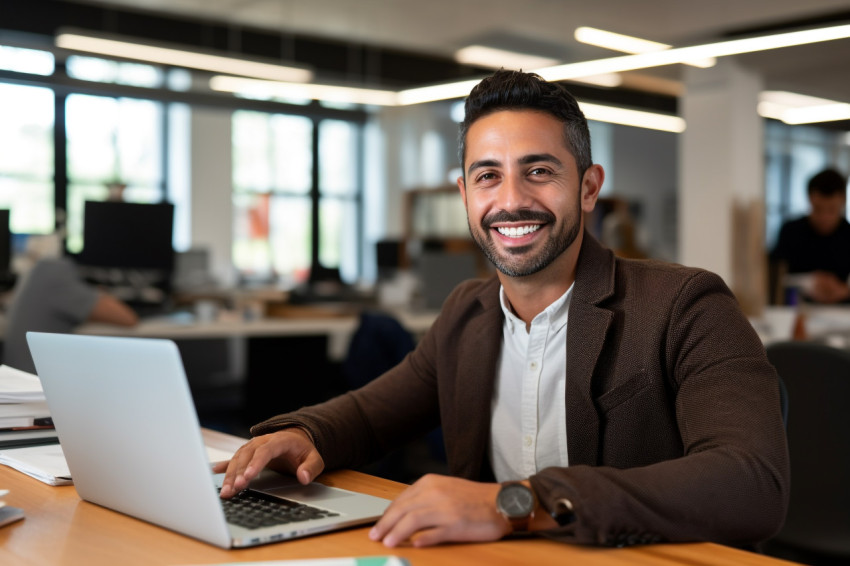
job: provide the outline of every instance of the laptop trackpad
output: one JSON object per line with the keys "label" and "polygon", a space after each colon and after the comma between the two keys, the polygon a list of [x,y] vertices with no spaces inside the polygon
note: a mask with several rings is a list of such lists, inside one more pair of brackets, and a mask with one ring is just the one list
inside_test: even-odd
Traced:
{"label": "laptop trackpad", "polygon": [[279,497],[290,499],[306,503],[312,503],[350,497],[355,494],[348,491],[331,488],[315,482],[306,486],[302,485],[293,477],[281,474],[265,468],[256,479],[251,482],[250,488]]}
{"label": "laptop trackpad", "polygon": [[317,483],[313,483],[307,486],[298,485],[294,486],[270,488],[262,488],[263,492],[280,497],[306,503],[315,503],[321,501],[327,501],[335,499],[350,497],[352,493],[332,488]]}

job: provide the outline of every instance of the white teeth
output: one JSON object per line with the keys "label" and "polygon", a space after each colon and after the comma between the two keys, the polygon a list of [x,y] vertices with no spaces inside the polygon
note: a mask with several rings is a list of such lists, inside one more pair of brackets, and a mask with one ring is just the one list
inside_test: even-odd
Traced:
{"label": "white teeth", "polygon": [[510,237],[520,237],[533,232],[539,229],[541,225],[527,225],[520,227],[497,227],[498,232],[503,235]]}

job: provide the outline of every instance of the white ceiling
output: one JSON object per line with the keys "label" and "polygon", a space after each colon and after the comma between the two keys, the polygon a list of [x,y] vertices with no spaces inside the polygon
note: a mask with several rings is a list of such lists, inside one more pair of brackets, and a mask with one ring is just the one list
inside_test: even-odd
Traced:
{"label": "white ceiling", "polygon": [[[76,0],[101,5],[121,5],[128,8],[184,15],[220,22],[309,35],[448,56],[458,48],[484,38],[542,43],[562,53],[565,62],[608,57],[616,53],[579,44],[572,38],[575,27],[586,25],[675,45],[691,44],[719,38],[725,33],[802,20],[843,12],[850,16],[850,0],[433,0]],[[764,75],[767,88],[783,88],[807,94],[850,102],[850,40],[839,40],[814,46],[795,47],[738,57],[743,64],[759,70]],[[676,68],[655,71],[662,76],[676,76]]]}

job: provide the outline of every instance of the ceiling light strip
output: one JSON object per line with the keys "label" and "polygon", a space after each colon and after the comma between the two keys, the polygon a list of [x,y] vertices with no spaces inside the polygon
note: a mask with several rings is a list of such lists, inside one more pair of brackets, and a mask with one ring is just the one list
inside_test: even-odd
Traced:
{"label": "ceiling light strip", "polygon": [[72,33],[61,33],[56,38],[55,43],[60,48],[154,63],[257,78],[289,82],[307,82],[313,79],[312,71],[305,69],[185,50],[183,49],[156,46]]}
{"label": "ceiling light strip", "polygon": [[535,71],[547,80],[565,80],[583,76],[612,72],[619,72],[680,63],[714,57],[720,57],[842,39],[850,37],[850,24],[843,25],[726,41],[638,54],[567,64],[540,69]]}
{"label": "ceiling light strip", "polygon": [[386,106],[397,106],[397,93],[393,91],[331,85],[291,83],[261,80],[238,77],[217,75],[210,79],[210,88],[214,91],[236,93],[255,97],[266,98],[275,97],[297,99],[313,99],[331,102]]}
{"label": "ceiling light strip", "polygon": [[617,124],[644,128],[676,133],[680,133],[686,130],[686,121],[678,116],[667,115],[595,104],[580,102],[579,106],[587,119],[592,120]]}
{"label": "ceiling light strip", "polygon": [[[576,29],[574,33],[575,39],[581,43],[632,54],[637,54],[671,49],[671,45],[608,31],[590,27],[583,26]],[[683,61],[686,64],[702,68],[713,67],[716,63],[716,59],[712,57],[695,61]]]}

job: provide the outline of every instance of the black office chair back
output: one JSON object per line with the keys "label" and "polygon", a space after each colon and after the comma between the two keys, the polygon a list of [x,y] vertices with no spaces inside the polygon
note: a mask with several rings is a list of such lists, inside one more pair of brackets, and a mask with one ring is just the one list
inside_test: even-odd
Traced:
{"label": "black office chair back", "polygon": [[789,510],[784,527],[774,540],[800,549],[850,558],[850,411],[850,352],[821,344],[805,342],[783,342],[767,346],[768,357],[786,386],[789,406],[787,430],[791,463],[791,486]]}

